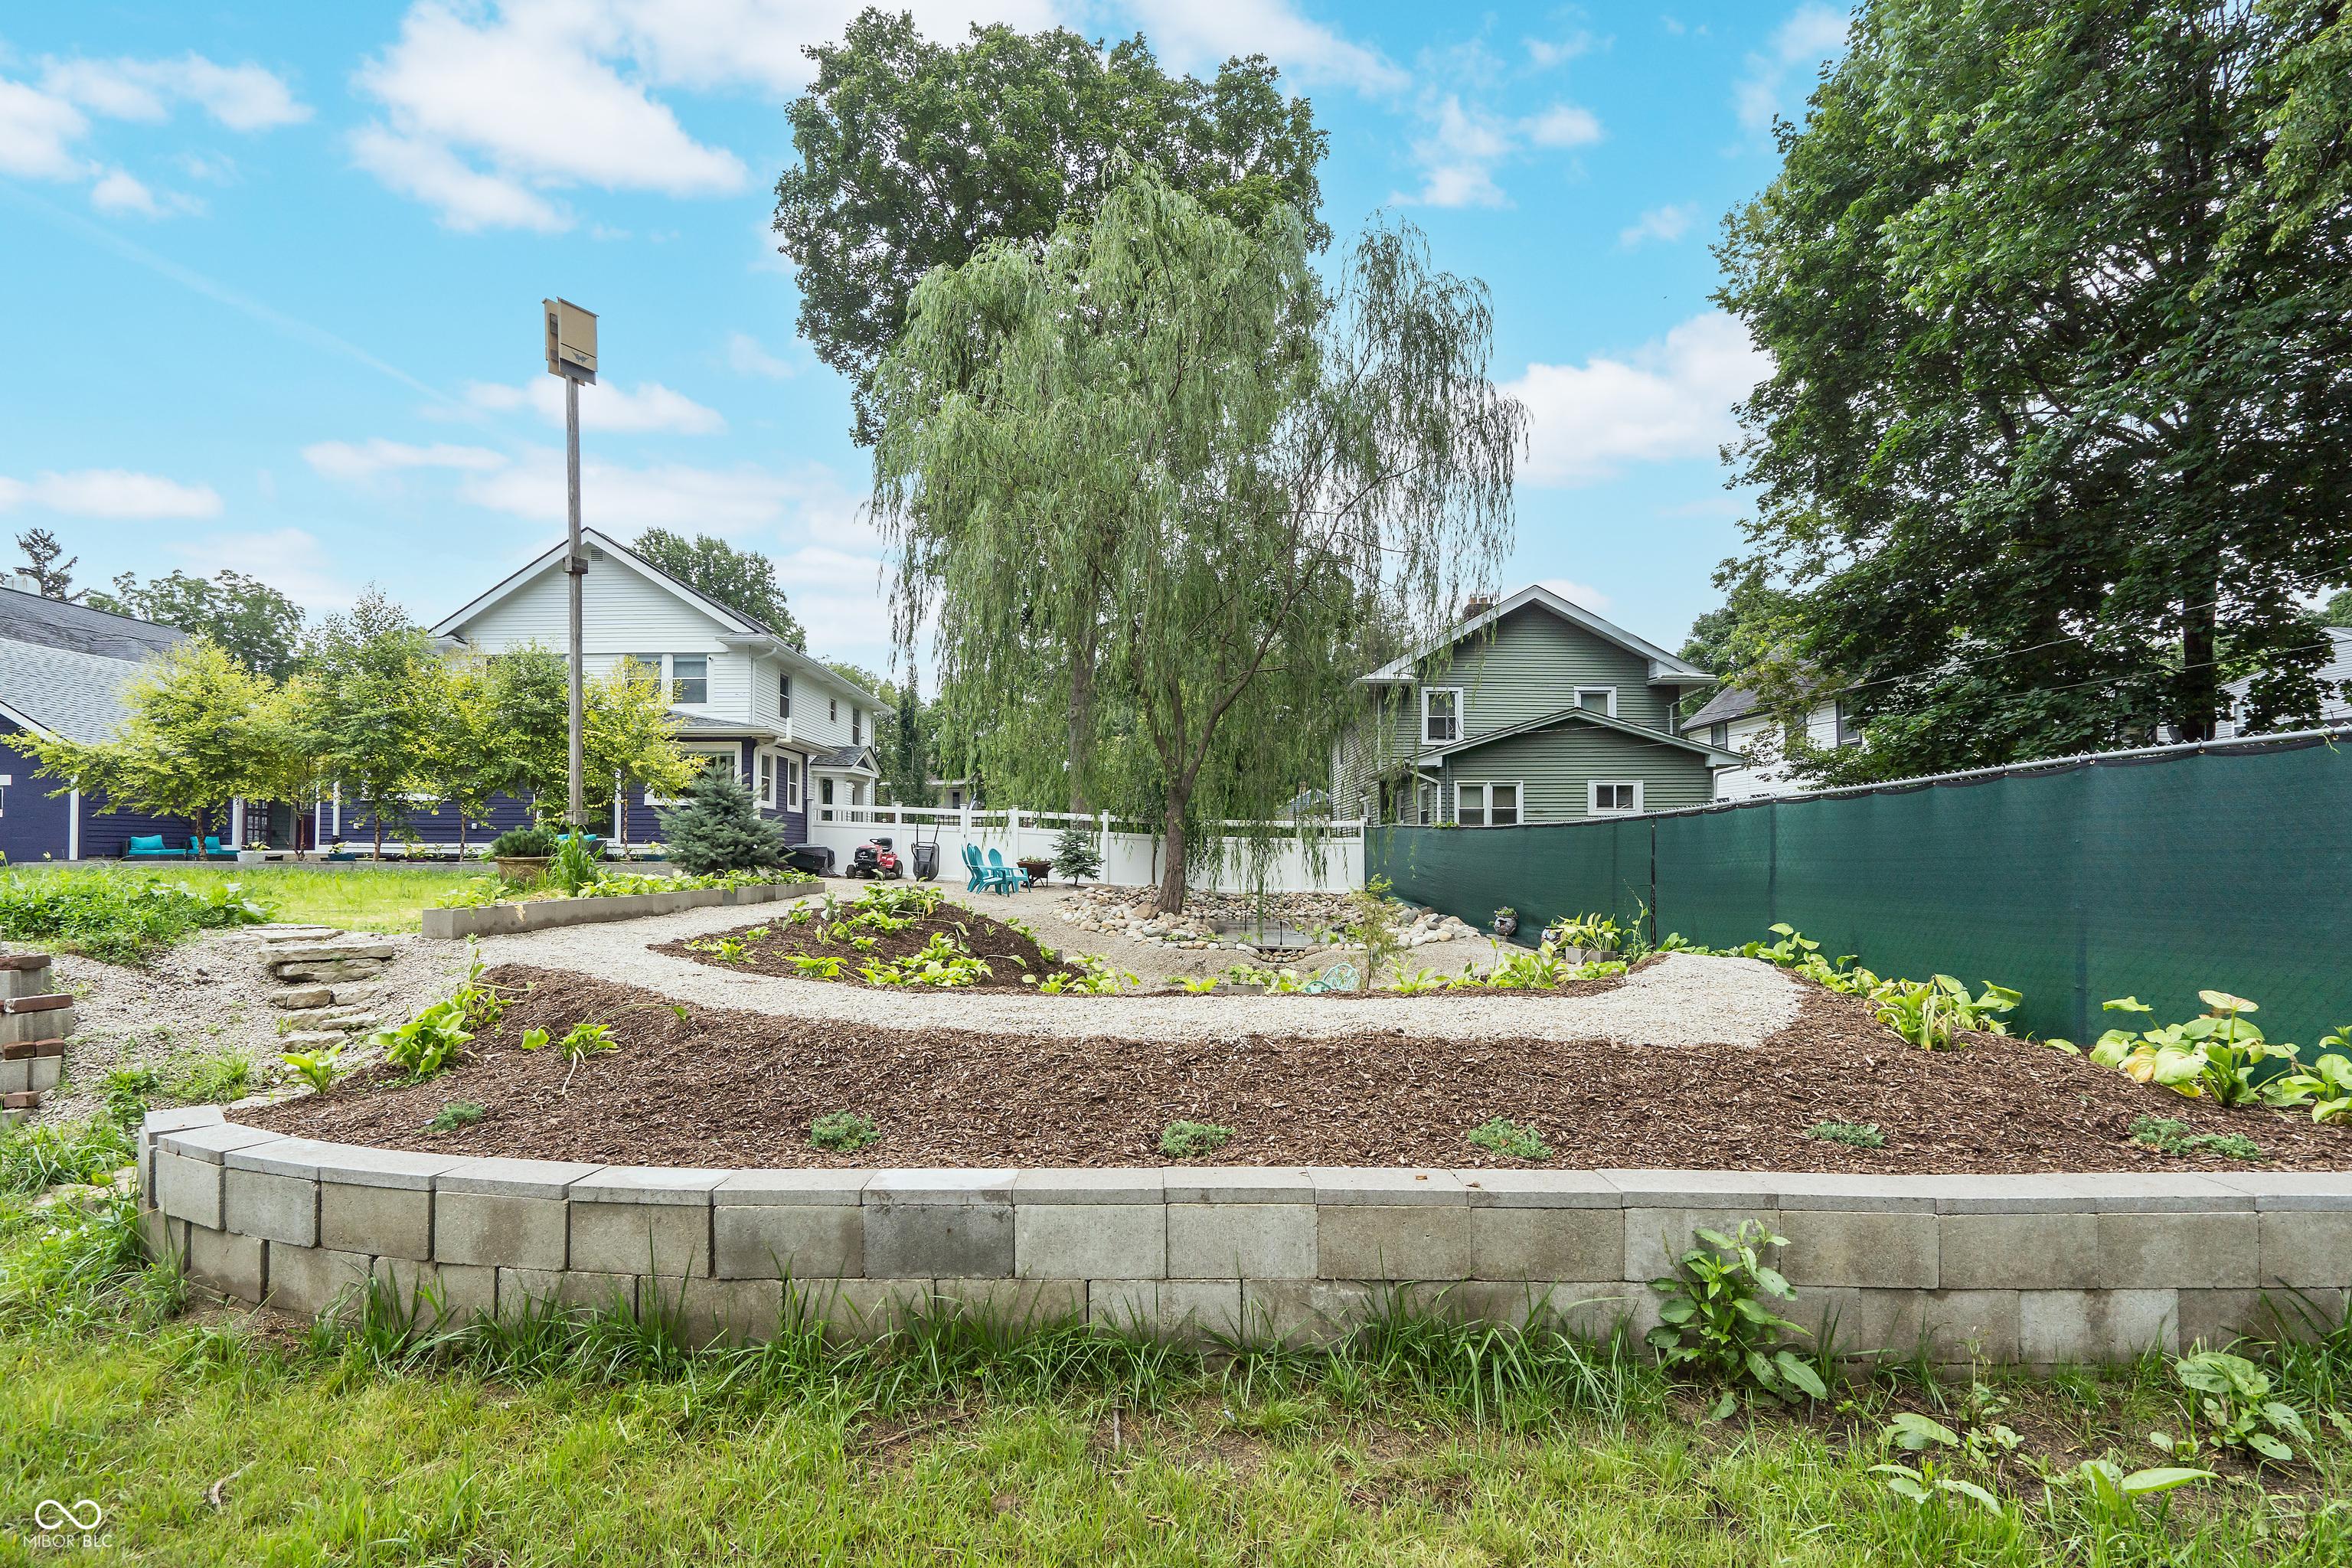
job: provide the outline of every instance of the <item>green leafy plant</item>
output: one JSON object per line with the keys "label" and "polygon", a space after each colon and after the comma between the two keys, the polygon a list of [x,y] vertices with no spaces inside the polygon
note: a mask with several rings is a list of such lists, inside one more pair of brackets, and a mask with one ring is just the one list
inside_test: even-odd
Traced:
{"label": "green leafy plant", "polygon": [[2168,1155],[2182,1156],[2208,1152],[2242,1160],[2261,1160],[2265,1156],[2252,1139],[2238,1132],[2192,1134],[2186,1124],[2177,1120],[2143,1115],[2136,1119],[2129,1131],[2134,1141]]}
{"label": "green leafy plant", "polygon": [[[2285,1402],[2271,1398],[2273,1380],[2252,1362],[2226,1352],[2202,1351],[2177,1359],[2170,1370],[2192,1398],[2183,1403],[2189,1431],[2179,1440],[2162,1432],[2149,1434],[2152,1444],[2169,1453],[2193,1458],[2202,1442],[2223,1447],[2247,1447],[2281,1463],[2292,1461],[2294,1450],[2283,1439],[2289,1436],[2308,1445],[2313,1439],[2299,1414]],[[2204,1437],[2197,1436],[2201,1414]]]}
{"label": "green leafy plant", "polygon": [[575,829],[562,835],[548,869],[547,878],[551,884],[575,897],[598,880],[601,873],[595,858],[587,847],[586,835]]}
{"label": "green leafy plant", "polygon": [[1188,994],[1207,994],[1215,990],[1223,982],[1223,976],[1213,974],[1197,977],[1172,976],[1171,984]]}
{"label": "green leafy plant", "polygon": [[2272,1103],[2282,1106],[2308,1102],[2314,1122],[2352,1121],[2352,1025],[2347,1025],[2322,1039],[2315,1048],[2316,1056],[2307,1070],[2272,1080]]}
{"label": "green leafy plant", "polygon": [[1499,954],[1485,983],[1490,987],[1499,989],[1550,989],[1570,977],[1576,967],[1562,948],[1548,934],[1534,950],[1517,949]]}
{"label": "green leafy plant", "polygon": [[1189,1159],[1213,1152],[1222,1148],[1233,1136],[1234,1129],[1223,1125],[1180,1120],[1170,1123],[1164,1128],[1159,1141],[1160,1152],[1171,1158]]}
{"label": "green leafy plant", "polygon": [[480,1121],[486,1114],[486,1109],[481,1103],[467,1100],[446,1102],[438,1111],[423,1128],[425,1132],[436,1133],[451,1131]]}
{"label": "green leafy plant", "polygon": [[810,1128],[810,1142],[816,1148],[829,1152],[851,1152],[877,1142],[881,1135],[872,1120],[857,1113],[845,1110],[829,1113],[816,1118]]}
{"label": "green leafy plant", "polygon": [[1654,1279],[1650,1285],[1665,1298],[1660,1309],[1661,1323],[1645,1337],[1666,1368],[1684,1367],[1728,1384],[1713,1415],[1718,1419],[1729,1414],[1743,1386],[1784,1401],[1827,1397],[1827,1388],[1815,1370],[1782,1342],[1784,1334],[1809,1332],[1765,1307],[1765,1300],[1792,1300],[1795,1293],[1783,1277],[1762,1261],[1762,1251],[1787,1242],[1758,1221],[1744,1221],[1736,1237],[1703,1227],[1693,1234],[1699,1245],[1683,1252],[1676,1273]]}
{"label": "green leafy plant", "polygon": [[1351,944],[1363,950],[1363,963],[1358,989],[1369,989],[1373,975],[1381,964],[1388,963],[1406,949],[1397,923],[1399,907],[1389,896],[1392,885],[1386,877],[1373,876],[1361,888],[1350,890],[1346,899],[1348,914],[1341,926]]}
{"label": "green leafy plant", "polygon": [[561,1043],[561,1048],[567,1058],[576,1065],[589,1056],[617,1049],[618,1043],[612,1037],[610,1025],[583,1021],[574,1025],[567,1033]]}
{"label": "green leafy plant", "polygon": [[1879,1020],[1909,1043],[1928,1050],[1948,1047],[1956,1032],[1964,1029],[2006,1034],[1999,1016],[2014,1008],[2022,1000],[2021,993],[1988,983],[1980,995],[1972,998],[1962,982],[1939,973],[1925,983],[1895,980],[1877,986],[1871,995]]}
{"label": "green leafy plant", "polygon": [[394,1029],[379,1032],[371,1038],[382,1048],[387,1063],[408,1073],[414,1080],[438,1075],[451,1066],[473,1036],[464,1028],[465,1009],[454,1000],[431,1005]]}
{"label": "green leafy plant", "polygon": [[2074,1470],[2053,1472],[2045,1479],[2053,1488],[2078,1490],[2110,1524],[2133,1525],[2139,1498],[2160,1494],[2196,1481],[2220,1479],[2213,1470],[2189,1468],[2155,1468],[2126,1473],[2119,1465],[2105,1459],[2083,1460]]}
{"label": "green leafy plant", "polygon": [[[2259,1010],[2256,1004],[2227,993],[2207,990],[2199,993],[2210,1012],[2184,1022],[2137,1033],[2127,1029],[2108,1029],[2090,1051],[2091,1060],[2141,1081],[2192,1098],[2210,1098],[2227,1108],[2261,1102],[2286,1108],[2312,1098],[2303,1074],[2273,1064],[2299,1064],[2299,1047],[2291,1044],[2270,1044],[2243,1015]],[[2104,1010],[2149,1015],[2155,1009],[2129,996],[2103,1003]]]}
{"label": "green leafy plant", "polygon": [[1805,1129],[1802,1135],[1808,1139],[1840,1142],[1855,1148],[1874,1150],[1885,1147],[1885,1138],[1879,1125],[1822,1121],[1814,1123]]}
{"label": "green leafy plant", "polygon": [[1960,1478],[1944,1475],[1934,1459],[1922,1459],[1916,1467],[1889,1462],[1870,1467],[1869,1473],[1885,1477],[1885,1486],[1895,1494],[1922,1506],[1943,1493],[1965,1496],[1985,1506],[1998,1515],[2003,1509],[1997,1497],[1982,1486]]}
{"label": "green leafy plant", "polygon": [[1545,940],[1564,948],[1612,951],[1619,948],[1625,935],[1612,916],[1583,913],[1554,922],[1545,934]]}
{"label": "green leafy plant", "polygon": [[172,1099],[191,1103],[224,1103],[244,1098],[250,1090],[254,1065],[240,1052],[230,1052],[187,1062],[170,1074],[163,1082],[164,1092]]}
{"label": "green leafy plant", "polygon": [[520,1048],[525,1051],[536,1051],[544,1047],[550,1043],[551,1036],[549,1031],[542,1027],[535,1027],[526,1031],[520,1038]]}
{"label": "green leafy plant", "polygon": [[791,954],[786,959],[802,976],[827,981],[837,980],[840,976],[844,961],[839,955],[816,955]]}
{"label": "green leafy plant", "polygon": [[278,1058],[317,1093],[325,1093],[341,1072],[341,1042],[319,1051],[286,1053]]}
{"label": "green leafy plant", "polygon": [[100,1081],[100,1091],[106,1102],[108,1118],[120,1126],[130,1127],[138,1125],[151,1108],[147,1096],[162,1091],[162,1077],[152,1067],[142,1064],[109,1071]]}
{"label": "green leafy plant", "polygon": [[1543,1142],[1534,1127],[1496,1117],[1465,1134],[1470,1142],[1504,1157],[1530,1162],[1542,1162],[1551,1158],[1553,1152]]}
{"label": "green leafy plant", "polygon": [[1415,995],[1449,989],[1453,982],[1440,971],[1433,968],[1421,968],[1408,974],[1400,964],[1392,966],[1393,990],[1401,995]]}

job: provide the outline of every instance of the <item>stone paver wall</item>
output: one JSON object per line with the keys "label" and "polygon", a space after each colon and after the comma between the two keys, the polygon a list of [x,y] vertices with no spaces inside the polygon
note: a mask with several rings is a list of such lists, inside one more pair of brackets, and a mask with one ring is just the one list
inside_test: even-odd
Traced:
{"label": "stone paver wall", "polygon": [[372,1276],[406,1295],[430,1284],[450,1313],[513,1312],[530,1301],[677,1311],[691,1338],[757,1340],[773,1332],[788,1298],[845,1335],[869,1331],[925,1301],[949,1301],[1019,1321],[1076,1318],[1174,1332],[1315,1343],[1347,1331],[1387,1293],[1513,1322],[1543,1310],[1592,1332],[1622,1316],[1644,1331],[1657,1321],[1652,1279],[1668,1271],[1698,1226],[1727,1230],[1756,1218],[1789,1239],[1774,1261],[1800,1292],[1790,1315],[1850,1351],[2054,1366],[2221,1341],[2259,1327],[2264,1293],[2335,1316],[2352,1280],[2352,1174],[2243,1172],[2168,1175],[1845,1176],[1770,1173],[1322,1168],[693,1170],[435,1155],[324,1143],[239,1126],[209,1109],[151,1115],[140,1137],[148,1241],[212,1290],[303,1314],[328,1310]]}

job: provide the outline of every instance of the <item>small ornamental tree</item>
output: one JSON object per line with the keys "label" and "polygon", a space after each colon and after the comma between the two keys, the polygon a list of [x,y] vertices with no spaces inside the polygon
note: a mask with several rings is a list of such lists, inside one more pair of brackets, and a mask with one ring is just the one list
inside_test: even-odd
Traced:
{"label": "small ornamental tree", "polygon": [[1099,876],[1102,861],[1093,831],[1083,826],[1073,824],[1066,828],[1056,839],[1053,855],[1054,865],[1067,879],[1074,881]]}
{"label": "small ornamental tree", "polygon": [[784,845],[777,827],[757,816],[751,795],[732,767],[723,763],[707,769],[688,786],[686,806],[662,813],[663,828],[673,859],[691,875],[705,875],[725,871],[775,868],[782,863]]}

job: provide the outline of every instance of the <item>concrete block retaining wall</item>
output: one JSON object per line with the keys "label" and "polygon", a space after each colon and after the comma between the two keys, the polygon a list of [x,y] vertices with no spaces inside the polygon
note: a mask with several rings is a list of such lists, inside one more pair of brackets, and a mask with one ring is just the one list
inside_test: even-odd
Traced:
{"label": "concrete block retaining wall", "polygon": [[2247,1173],[2173,1175],[1850,1176],[1723,1172],[1214,1168],[1032,1170],[693,1170],[435,1155],[320,1143],[227,1123],[210,1109],[150,1116],[140,1148],[150,1243],[180,1258],[195,1282],[232,1297],[314,1314],[371,1276],[404,1291],[431,1281],[457,1313],[516,1311],[530,1300],[675,1309],[697,1339],[758,1339],[774,1331],[790,1277],[807,1306],[845,1334],[872,1330],[916,1304],[941,1300],[1014,1319],[1082,1318],[1171,1331],[1315,1342],[1345,1331],[1391,1289],[1448,1310],[1516,1322],[1539,1309],[1596,1333],[1622,1316],[1643,1331],[1657,1321],[1652,1278],[1668,1271],[1696,1229],[1761,1220],[1789,1239],[1775,1261],[1800,1293],[1787,1314],[1851,1351],[2051,1365],[2104,1361],[2262,1330],[2264,1292],[2335,1315],[2352,1284],[2352,1174]]}
{"label": "concrete block retaining wall", "polygon": [[752,904],[799,898],[823,890],[814,883],[753,885],[736,889],[695,889],[606,898],[575,898],[457,909],[429,909],[423,911],[422,935],[430,939],[457,940],[478,935],[509,933],[672,913],[694,908]]}

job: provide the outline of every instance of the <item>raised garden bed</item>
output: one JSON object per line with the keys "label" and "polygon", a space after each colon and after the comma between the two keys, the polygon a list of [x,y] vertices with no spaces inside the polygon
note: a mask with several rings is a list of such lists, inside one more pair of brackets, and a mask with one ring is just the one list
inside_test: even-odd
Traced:
{"label": "raised garden bed", "polygon": [[[506,965],[488,973],[516,998],[455,1070],[414,1085],[378,1067],[315,1096],[249,1114],[252,1124],[311,1138],[445,1153],[696,1166],[1160,1166],[1160,1132],[1175,1120],[1233,1127],[1214,1163],[1240,1166],[1527,1167],[1468,1142],[1466,1133],[1499,1116],[1534,1128],[1552,1152],[1551,1168],[1904,1173],[2352,1171],[2352,1129],[2263,1110],[2223,1110],[2014,1038],[1969,1036],[1965,1050],[1925,1053],[1892,1037],[1860,1002],[1811,988],[1795,1025],[1757,1047],[1636,1047],[1612,1042],[1420,1040],[1385,1030],[1332,1038],[1249,1035],[1231,1041],[1157,1043],[890,1029],[677,1005],[658,994],[575,974]],[[2164,1154],[2131,1140],[2132,1123],[2148,1115],[2176,1119],[2193,1131],[2251,1135],[2265,1161]],[[555,1049],[518,1049],[527,1029],[561,1035],[582,1021],[607,1023],[619,1048],[571,1064]],[[807,1142],[815,1117],[846,1110],[872,1119],[880,1140],[853,1152],[821,1152]],[[1878,1128],[1885,1145],[1868,1150],[1804,1135],[1823,1121]],[[420,1131],[445,1104],[460,1100],[486,1107],[480,1121],[440,1135]]]}
{"label": "raised garden bed", "polygon": [[431,939],[458,940],[476,935],[508,933],[640,918],[697,908],[754,904],[803,897],[813,889],[811,881],[793,883],[761,884],[734,888],[701,888],[610,897],[545,898],[528,901],[424,910],[421,934]]}

